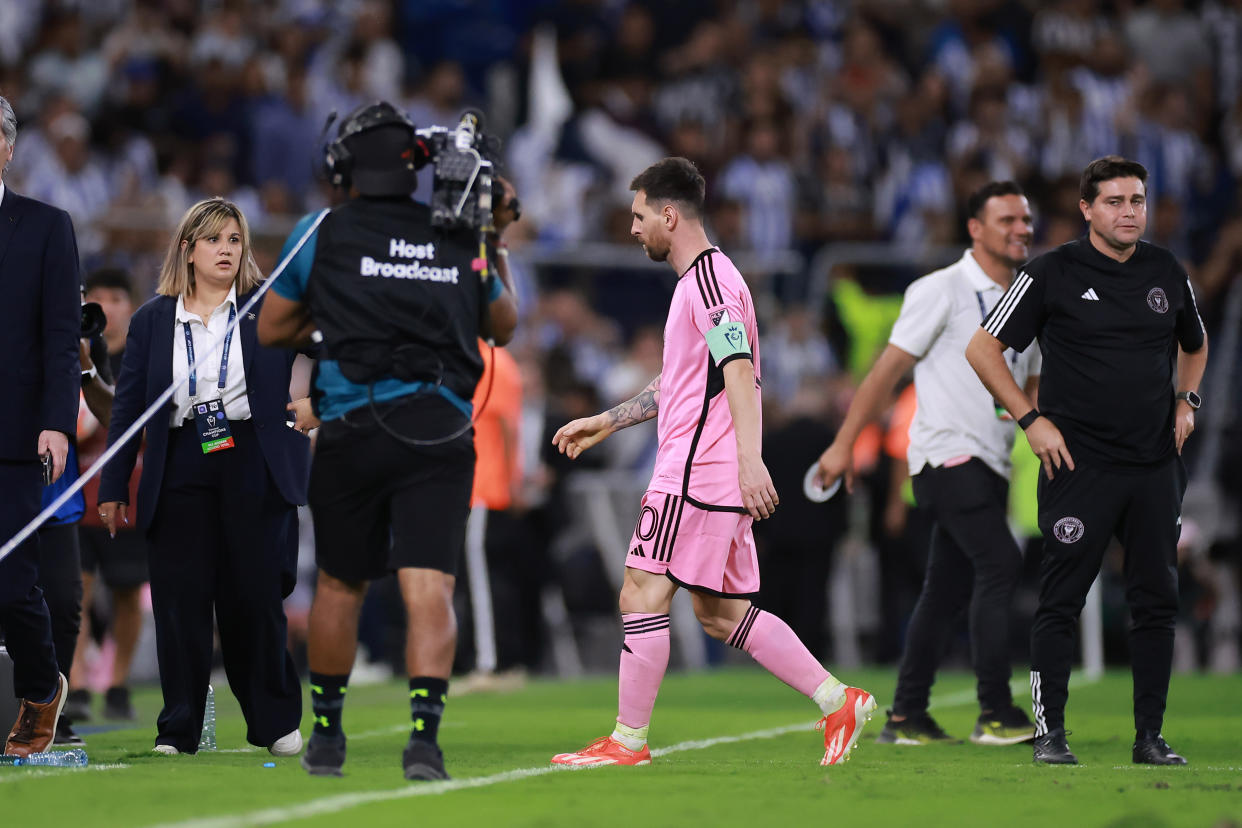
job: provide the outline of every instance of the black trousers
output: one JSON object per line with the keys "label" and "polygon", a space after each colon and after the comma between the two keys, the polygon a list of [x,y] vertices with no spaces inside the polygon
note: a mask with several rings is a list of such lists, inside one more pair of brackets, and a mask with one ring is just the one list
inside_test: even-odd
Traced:
{"label": "black trousers", "polygon": [[1006,522],[1008,482],[979,459],[951,467],[926,467],[912,479],[916,500],[933,515],[934,524],[923,588],[910,621],[894,696],[893,713],[906,716],[926,711],[935,673],[959,614],[969,606],[969,627],[978,698],[982,710],[996,710],[1011,706],[1008,622],[1012,597],[1021,574],[1022,556]]}
{"label": "black trousers", "polygon": [[1131,617],[1130,646],[1132,665],[1135,730],[1161,730],[1171,673],[1175,618],[1178,608],[1177,542],[1180,534],[1180,511],[1188,477],[1179,457],[1158,467],[1133,473],[1123,473],[1080,464],[1073,472],[1062,468],[1050,482],[1042,473],[1039,482],[1039,525],[1045,541],[1040,573],[1040,599],[1032,627],[1031,646],[1032,667],[1031,686],[1038,735],[1063,726],[1069,676],[1074,655],[1076,623],[1111,538],[1117,536],[1125,550],[1123,574]]}
{"label": "black trousers", "polygon": [[[57,690],[58,671],[49,612],[38,583],[39,569],[39,540],[36,532],[0,562],[0,628],[4,632],[6,646],[14,664],[14,691],[18,697],[42,701]],[[42,485],[40,463],[0,462],[0,543],[6,543],[40,512]]]}
{"label": "black trousers", "polygon": [[149,569],[163,705],[158,721],[157,744],[169,744],[188,754],[198,750],[213,651],[212,613],[214,609],[228,681],[247,722],[247,740],[253,745],[268,746],[297,727],[303,710],[296,668],[286,646],[287,624],[282,605],[282,579],[289,532],[296,532],[296,508],[283,500],[271,480],[251,421],[230,421],[236,446],[204,456],[193,425],[171,430],[163,482],[149,534]]}
{"label": "black trousers", "polygon": [[45,525],[39,529],[39,585],[43,591],[50,616],[54,643],[59,671],[68,677],[72,666],[80,627],[83,597],[83,584],[77,523],[67,524]]}

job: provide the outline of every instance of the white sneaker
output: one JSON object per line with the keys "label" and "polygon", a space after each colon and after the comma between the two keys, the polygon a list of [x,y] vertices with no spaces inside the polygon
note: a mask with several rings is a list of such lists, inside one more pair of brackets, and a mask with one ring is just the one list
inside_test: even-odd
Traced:
{"label": "white sneaker", "polygon": [[174,746],[166,744],[158,744],[153,747],[152,753],[169,756],[179,755],[180,751]]}
{"label": "white sneaker", "polygon": [[272,755],[280,757],[290,757],[298,755],[303,750],[303,739],[299,730],[295,729],[288,734],[274,742],[268,749]]}

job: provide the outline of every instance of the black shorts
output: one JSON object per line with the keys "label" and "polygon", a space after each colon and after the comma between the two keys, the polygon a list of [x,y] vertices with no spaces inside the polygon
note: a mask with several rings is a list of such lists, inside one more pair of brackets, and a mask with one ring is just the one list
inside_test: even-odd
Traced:
{"label": "black shorts", "polygon": [[[312,465],[309,498],[313,519],[317,566],[326,573],[350,584],[374,579],[401,568],[429,568],[456,575],[463,546],[474,476],[475,456],[472,430],[446,444],[429,447],[408,446],[385,432],[366,407],[349,413],[347,421],[325,421],[319,433]],[[462,414],[439,398],[422,397],[410,403],[381,408],[386,425],[399,434],[421,440],[432,440],[446,436],[466,424]]]}
{"label": "black shorts", "polygon": [[107,530],[101,527],[78,525],[81,556],[81,568],[83,572],[94,574],[98,572],[107,586],[114,589],[126,589],[140,586],[149,580],[146,540],[142,532],[134,530],[118,531],[115,538],[110,537]]}

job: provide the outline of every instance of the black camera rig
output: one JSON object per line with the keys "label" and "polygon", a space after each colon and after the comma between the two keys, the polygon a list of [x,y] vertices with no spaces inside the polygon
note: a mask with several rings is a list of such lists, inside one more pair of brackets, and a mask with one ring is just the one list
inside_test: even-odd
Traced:
{"label": "black camera rig", "polygon": [[[482,114],[468,109],[454,129],[438,126],[416,130],[426,149],[435,172],[430,202],[433,226],[445,229],[460,229],[490,232],[493,228],[492,206],[503,203],[504,187],[497,177],[497,167],[500,162],[500,139],[482,132]],[[515,197],[510,204],[516,215],[521,211]]]}

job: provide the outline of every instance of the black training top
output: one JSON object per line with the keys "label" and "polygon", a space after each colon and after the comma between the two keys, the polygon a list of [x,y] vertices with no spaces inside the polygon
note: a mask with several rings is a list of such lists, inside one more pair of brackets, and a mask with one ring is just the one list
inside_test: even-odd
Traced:
{"label": "black training top", "polygon": [[1178,344],[1188,353],[1201,349],[1206,338],[1187,274],[1169,250],[1140,241],[1131,257],[1123,263],[1103,255],[1085,237],[1061,246],[1026,263],[982,327],[1006,345],[1022,352],[1037,336],[1043,359],[1038,408],[1061,429],[1073,459],[1116,468],[1149,467],[1166,461],[1175,451],[1173,416],[1175,402],[1173,385]]}

